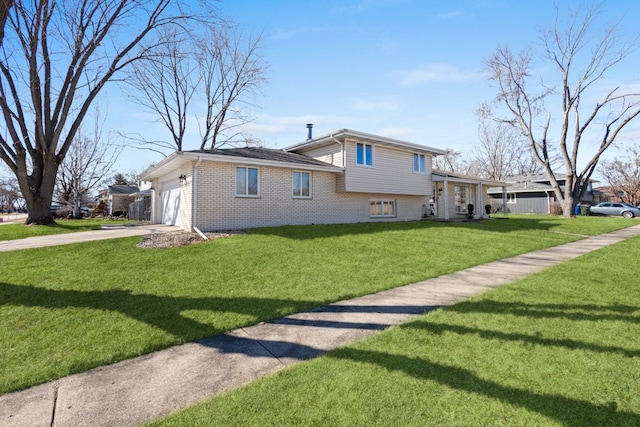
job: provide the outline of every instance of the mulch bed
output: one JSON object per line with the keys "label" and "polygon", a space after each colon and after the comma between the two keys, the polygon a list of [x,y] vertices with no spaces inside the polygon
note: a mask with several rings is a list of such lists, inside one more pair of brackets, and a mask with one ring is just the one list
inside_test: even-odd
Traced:
{"label": "mulch bed", "polygon": [[[206,240],[196,233],[177,231],[164,233],[152,233],[143,236],[143,240],[136,247],[143,248],[153,249],[174,247],[188,245],[205,242]],[[239,234],[244,234],[244,232],[240,230],[236,230],[234,231],[230,231],[210,233],[204,233],[207,238],[211,240],[228,237]]]}

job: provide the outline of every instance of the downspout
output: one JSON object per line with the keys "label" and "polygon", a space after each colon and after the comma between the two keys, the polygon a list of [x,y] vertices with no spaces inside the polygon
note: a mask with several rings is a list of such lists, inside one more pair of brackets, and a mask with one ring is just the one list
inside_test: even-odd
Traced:
{"label": "downspout", "polygon": [[193,167],[193,172],[192,205],[193,212],[192,213],[192,231],[197,228],[196,223],[197,225],[197,204],[198,196],[197,198],[198,182],[198,167],[202,161],[202,156],[198,156],[198,160]]}
{"label": "downspout", "polygon": [[341,157],[342,161],[340,166],[343,168],[345,167],[345,156],[344,143],[341,142],[335,138],[333,134],[331,134],[330,137],[333,141],[339,145],[340,145],[341,149]]}
{"label": "downspout", "polygon": [[551,214],[550,203],[550,197],[548,191],[550,190],[544,190],[547,197],[547,214]]}

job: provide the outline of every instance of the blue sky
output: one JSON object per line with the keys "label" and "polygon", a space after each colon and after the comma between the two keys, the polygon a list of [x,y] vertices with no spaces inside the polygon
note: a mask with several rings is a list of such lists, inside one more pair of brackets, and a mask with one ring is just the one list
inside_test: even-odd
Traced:
{"label": "blue sky", "polygon": [[[439,148],[452,148],[469,154],[477,141],[477,125],[474,111],[483,102],[490,102],[495,95],[484,73],[484,63],[499,45],[507,44],[516,51],[538,41],[538,29],[552,26],[555,16],[555,1],[478,0],[452,1],[405,0],[295,1],[228,0],[220,2],[218,7],[247,33],[263,33],[262,55],[269,67],[262,95],[257,101],[262,108],[252,112],[256,119],[245,128],[268,147],[281,148],[303,141],[307,136],[306,123],[314,123],[314,136],[344,128],[391,137]],[[133,105],[107,105],[110,117],[120,131],[136,131],[150,138],[168,137]],[[607,23],[624,15],[623,28],[631,36],[640,17],[640,9],[634,0],[606,1],[602,22]],[[162,158],[159,154],[127,148],[121,156],[117,169],[122,172],[139,171]],[[609,81],[640,87],[640,56],[636,52]],[[629,135],[640,135],[637,125]],[[579,2],[559,2],[562,6]]]}

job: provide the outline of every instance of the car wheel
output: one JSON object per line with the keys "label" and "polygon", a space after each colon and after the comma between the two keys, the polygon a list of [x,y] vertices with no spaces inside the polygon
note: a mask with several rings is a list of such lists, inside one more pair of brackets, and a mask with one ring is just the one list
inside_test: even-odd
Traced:
{"label": "car wheel", "polygon": [[622,216],[626,218],[633,218],[634,216],[634,214],[633,213],[629,211],[626,211],[622,213]]}

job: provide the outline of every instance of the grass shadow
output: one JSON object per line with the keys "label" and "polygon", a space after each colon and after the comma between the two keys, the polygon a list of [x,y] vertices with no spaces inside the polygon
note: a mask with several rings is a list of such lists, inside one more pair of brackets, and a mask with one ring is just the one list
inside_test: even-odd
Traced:
{"label": "grass shadow", "polygon": [[127,290],[84,291],[70,290],[53,290],[39,287],[0,283],[0,300],[4,304],[29,307],[38,307],[54,309],[77,308],[86,308],[116,312],[152,326],[159,328],[184,341],[189,341],[221,333],[227,330],[208,324],[204,324],[183,315],[182,312],[190,310],[200,310],[236,313],[252,317],[248,324],[278,317],[283,311],[298,312],[318,306],[317,301],[240,297],[232,298],[210,297],[195,298],[190,297],[161,296],[149,294],[135,294]]}
{"label": "grass shadow", "polygon": [[451,324],[439,323],[435,323],[424,321],[417,321],[401,327],[427,331],[434,334],[441,335],[447,332],[451,332],[460,335],[472,335],[477,336],[483,339],[513,342],[519,342],[534,345],[563,348],[571,350],[582,350],[601,353],[619,354],[628,358],[640,357],[640,350],[633,350],[620,347],[610,346],[604,346],[596,344],[583,342],[571,339],[562,339],[544,338],[538,334],[532,335],[517,333],[510,333]]}
{"label": "grass shadow", "polygon": [[328,354],[328,358],[343,359],[380,366],[390,371],[400,371],[421,380],[427,380],[436,382],[447,387],[492,398],[508,404],[534,411],[552,419],[566,426],[574,427],[611,425],[612,426],[635,426],[640,425],[640,415],[635,413],[618,411],[615,403],[600,405],[567,397],[562,395],[540,394],[523,389],[507,386],[481,378],[471,371],[459,367],[446,365],[419,358],[411,358],[405,356],[374,351],[346,348]]}
{"label": "grass shadow", "polygon": [[530,304],[519,302],[504,302],[485,299],[481,301],[464,301],[447,308],[452,312],[465,313],[506,314],[538,319],[562,319],[574,321],[621,321],[633,323],[640,323],[640,316],[634,314],[639,311],[640,307],[620,304],[606,305],[574,304]]}

